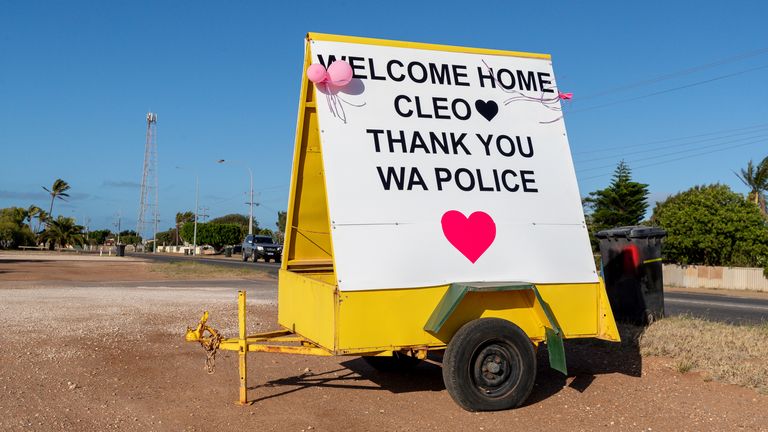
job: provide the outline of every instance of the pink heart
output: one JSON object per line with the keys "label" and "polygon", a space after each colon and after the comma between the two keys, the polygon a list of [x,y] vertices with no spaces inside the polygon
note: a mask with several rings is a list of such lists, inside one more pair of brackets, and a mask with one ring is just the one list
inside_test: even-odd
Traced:
{"label": "pink heart", "polygon": [[450,210],[443,215],[441,221],[444,234],[448,241],[469,260],[474,263],[478,260],[494,241],[496,233],[496,227],[492,218],[486,213],[481,211],[477,211],[471,214],[468,219],[463,213],[455,210]]}

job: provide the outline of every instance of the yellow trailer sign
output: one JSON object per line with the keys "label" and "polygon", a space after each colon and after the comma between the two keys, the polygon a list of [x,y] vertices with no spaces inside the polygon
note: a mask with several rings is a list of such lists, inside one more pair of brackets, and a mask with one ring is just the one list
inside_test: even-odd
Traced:
{"label": "yellow trailer sign", "polygon": [[[615,341],[619,338],[604,288],[593,261],[560,106],[560,97],[549,55],[392,41],[310,33],[306,42],[283,258],[279,275],[278,321],[285,333],[223,339],[203,321],[186,336],[208,347],[241,350],[241,385],[245,379],[245,354],[249,351],[297,352],[306,354],[363,355],[374,367],[389,368],[412,365],[432,351],[442,351],[446,388],[459,405],[470,410],[494,410],[518,406],[529,395],[535,375],[535,346],[547,342],[551,366],[566,373],[562,339],[592,337]],[[294,347],[284,345],[285,340],[299,343]],[[243,293],[241,325],[245,318]]]}

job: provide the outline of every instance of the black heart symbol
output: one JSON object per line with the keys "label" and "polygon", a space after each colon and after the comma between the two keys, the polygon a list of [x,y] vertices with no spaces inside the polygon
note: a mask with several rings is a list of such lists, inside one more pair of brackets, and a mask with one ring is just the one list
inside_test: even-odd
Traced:
{"label": "black heart symbol", "polygon": [[477,100],[475,103],[475,107],[478,112],[486,119],[490,121],[495,117],[499,110],[498,106],[495,101],[491,100],[489,101]]}

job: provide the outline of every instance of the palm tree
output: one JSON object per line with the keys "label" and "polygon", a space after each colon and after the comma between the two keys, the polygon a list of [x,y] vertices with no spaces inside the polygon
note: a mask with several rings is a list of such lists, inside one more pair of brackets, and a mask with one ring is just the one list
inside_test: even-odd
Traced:
{"label": "palm tree", "polygon": [[46,228],[40,235],[40,241],[45,242],[50,241],[51,249],[55,246],[61,248],[67,245],[83,245],[85,242],[82,231],[83,227],[76,224],[74,219],[69,217],[59,216],[57,219],[48,221]]}
{"label": "palm tree", "polygon": [[61,179],[56,179],[53,184],[51,190],[43,186],[42,188],[51,195],[51,202],[49,211],[49,215],[52,215],[54,201],[57,197],[63,201],[65,197],[69,197],[69,194],[65,192],[70,189],[70,185],[65,181]]}
{"label": "palm tree", "polygon": [[50,218],[50,214],[41,209],[40,209],[36,216],[38,220],[35,230],[35,235],[40,234],[41,230],[43,224],[47,224],[47,223]]}
{"label": "palm tree", "polygon": [[[41,221],[41,213],[46,213],[36,205],[31,205],[27,208],[26,213],[27,217],[28,225],[30,229],[34,235],[36,237],[39,232]],[[33,229],[32,224],[32,220],[36,218],[38,219],[36,228]]]}
{"label": "palm tree", "polygon": [[34,205],[30,205],[27,209],[26,211],[27,221],[29,225],[30,229],[32,229],[32,219],[36,218],[41,210],[38,206]]}
{"label": "palm tree", "polygon": [[764,191],[768,191],[768,157],[765,157],[758,165],[754,165],[752,160],[749,161],[746,169],[741,169],[740,173],[736,173],[737,177],[750,189],[747,199],[756,204],[759,208],[762,214],[766,215],[766,203]]}

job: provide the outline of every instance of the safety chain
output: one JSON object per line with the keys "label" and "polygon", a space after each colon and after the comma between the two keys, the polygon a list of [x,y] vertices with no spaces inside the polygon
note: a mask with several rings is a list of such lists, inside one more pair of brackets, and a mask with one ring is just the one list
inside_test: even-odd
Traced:
{"label": "safety chain", "polygon": [[206,352],[206,356],[205,367],[208,374],[213,374],[215,367],[215,358],[220,344],[222,339],[221,335],[217,333],[213,333],[210,338],[205,338],[200,340],[200,342]]}

